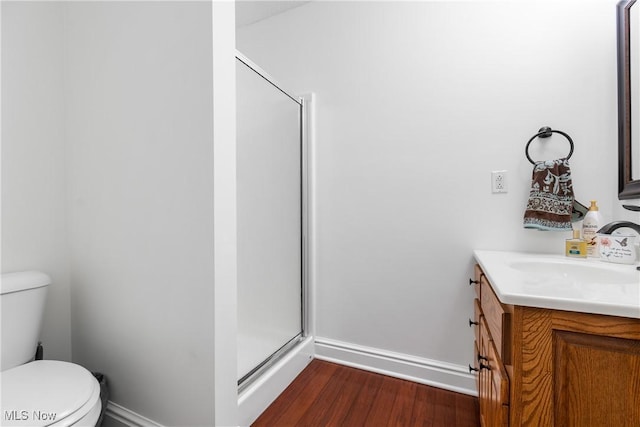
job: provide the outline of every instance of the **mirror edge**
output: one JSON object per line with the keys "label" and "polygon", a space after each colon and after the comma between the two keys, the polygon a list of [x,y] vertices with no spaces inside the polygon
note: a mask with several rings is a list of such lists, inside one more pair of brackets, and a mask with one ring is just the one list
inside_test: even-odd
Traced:
{"label": "mirror edge", "polygon": [[619,187],[618,200],[640,198],[640,180],[631,180],[632,161],[631,156],[631,118],[630,77],[630,32],[629,9],[637,0],[621,0],[617,6],[617,33],[618,67],[618,157]]}

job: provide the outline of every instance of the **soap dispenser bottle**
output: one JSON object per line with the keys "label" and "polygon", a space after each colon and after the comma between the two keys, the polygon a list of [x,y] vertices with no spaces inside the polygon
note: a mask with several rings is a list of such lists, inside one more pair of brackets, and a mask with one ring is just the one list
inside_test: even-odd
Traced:
{"label": "soap dispenser bottle", "polygon": [[583,219],[582,234],[583,239],[587,242],[587,257],[600,257],[599,248],[599,244],[597,234],[597,230],[599,230],[602,225],[602,220],[596,200],[592,200],[589,210]]}
{"label": "soap dispenser bottle", "polygon": [[565,255],[568,257],[583,258],[587,258],[587,242],[583,239],[580,238],[580,230],[573,229],[573,239],[566,239],[565,250]]}

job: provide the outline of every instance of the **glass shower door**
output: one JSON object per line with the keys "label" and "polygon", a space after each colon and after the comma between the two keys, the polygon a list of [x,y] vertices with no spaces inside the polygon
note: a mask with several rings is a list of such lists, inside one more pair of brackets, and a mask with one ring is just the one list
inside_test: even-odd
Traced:
{"label": "glass shower door", "polygon": [[302,335],[302,279],[301,104],[276,86],[250,62],[238,59],[236,63],[237,87],[237,185],[238,275],[238,378],[239,385],[290,343],[294,342]]}

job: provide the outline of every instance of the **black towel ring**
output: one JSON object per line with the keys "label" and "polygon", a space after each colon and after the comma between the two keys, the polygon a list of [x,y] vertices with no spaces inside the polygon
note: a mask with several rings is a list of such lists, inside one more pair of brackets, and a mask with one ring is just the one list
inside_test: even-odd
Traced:
{"label": "black towel ring", "polygon": [[570,145],[570,151],[566,159],[568,159],[572,156],[574,149],[574,145],[573,141],[570,136],[566,133],[558,130],[554,130],[549,127],[541,127],[538,133],[533,136],[527,143],[525,149],[525,153],[527,158],[529,162],[535,165],[536,163],[530,156],[528,150],[530,145],[532,141],[538,137],[542,138],[546,138],[550,137],[554,133],[558,133],[562,135],[569,141]]}

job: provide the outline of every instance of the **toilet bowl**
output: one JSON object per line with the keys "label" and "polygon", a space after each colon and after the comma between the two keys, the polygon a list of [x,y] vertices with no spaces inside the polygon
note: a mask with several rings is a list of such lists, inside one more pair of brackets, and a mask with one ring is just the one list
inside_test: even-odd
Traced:
{"label": "toilet bowl", "polygon": [[5,426],[41,427],[46,426],[86,426],[95,427],[101,411],[100,385],[92,374],[84,368],[78,365],[60,361],[38,360],[4,371],[0,373],[2,409],[0,425]]}
{"label": "toilet bowl", "polygon": [[2,329],[1,339],[0,406],[0,426],[42,427],[46,426],[57,427],[67,426],[82,427],[95,427],[101,412],[100,385],[91,372],[79,365],[67,362],[51,360],[33,360],[36,349],[47,286],[51,283],[49,277],[40,272],[22,272],[18,273],[2,274],[0,285],[0,309]]}

